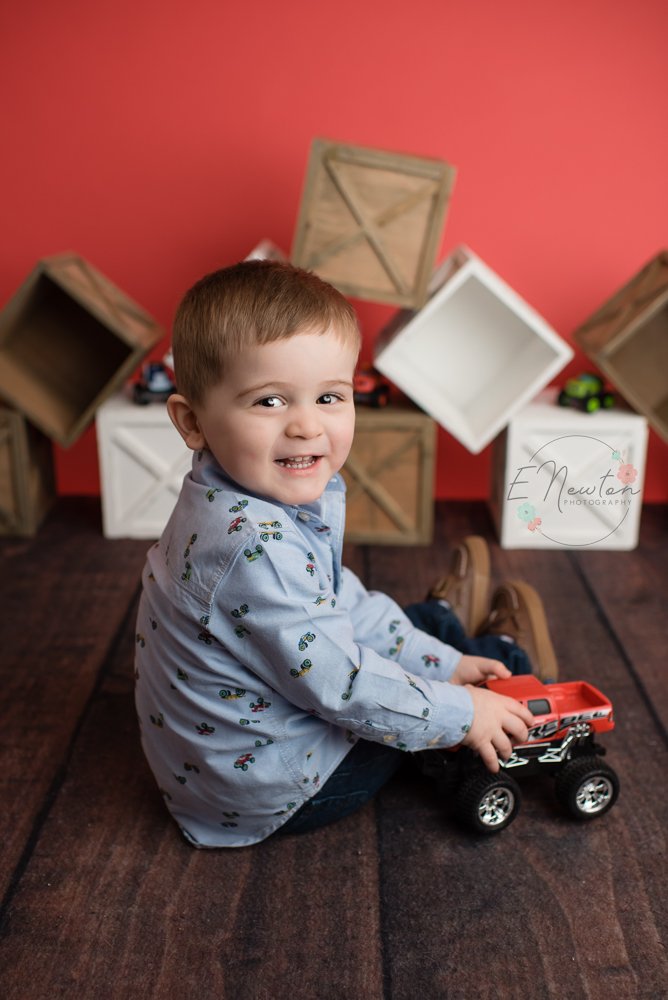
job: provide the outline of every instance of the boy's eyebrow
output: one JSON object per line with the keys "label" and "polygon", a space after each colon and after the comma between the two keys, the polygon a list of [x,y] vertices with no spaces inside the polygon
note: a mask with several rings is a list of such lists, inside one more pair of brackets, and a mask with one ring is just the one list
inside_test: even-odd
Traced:
{"label": "boy's eyebrow", "polygon": [[[276,389],[284,388],[290,384],[287,383],[273,381],[264,384],[253,386],[239,393],[235,399],[241,398],[247,395],[257,393],[269,388]],[[320,389],[333,388],[337,386],[346,386],[353,389],[353,381],[345,379],[330,380],[320,383]]]}

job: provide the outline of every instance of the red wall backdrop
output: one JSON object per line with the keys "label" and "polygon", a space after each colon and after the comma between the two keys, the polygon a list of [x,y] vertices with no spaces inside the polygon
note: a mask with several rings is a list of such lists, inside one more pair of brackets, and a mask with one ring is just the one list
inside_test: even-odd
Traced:
{"label": "red wall backdrop", "polygon": [[[469,0],[464,4],[450,0],[255,0],[253,4],[216,0],[24,0],[0,12],[0,136],[0,304],[5,302],[41,256],[71,249],[84,255],[170,329],[172,313],[183,291],[203,273],[241,258],[265,235],[289,251],[310,140],[316,135],[446,159],[459,169],[441,254],[464,241],[565,336],[668,241],[668,75],[666,71],[668,7],[663,0]],[[438,496],[472,498],[486,496],[489,453],[473,457],[445,432],[441,432]],[[95,438],[91,429],[69,452],[56,451],[61,493],[98,492]],[[668,448],[652,434],[645,499],[668,500]],[[366,354],[391,309],[361,303]],[[568,372],[590,367],[579,355]]]}

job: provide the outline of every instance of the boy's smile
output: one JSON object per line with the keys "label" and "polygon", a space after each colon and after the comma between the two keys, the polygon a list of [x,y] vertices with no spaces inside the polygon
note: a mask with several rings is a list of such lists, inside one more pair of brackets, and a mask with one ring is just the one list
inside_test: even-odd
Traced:
{"label": "boy's smile", "polygon": [[223,380],[208,392],[203,405],[191,408],[183,396],[172,396],[168,404],[173,419],[190,448],[208,447],[229,476],[253,493],[287,504],[300,505],[318,500],[331,477],[342,467],[352,444],[355,417],[352,379],[357,357],[356,347],[330,331],[325,334],[309,332],[249,348],[228,362]]}

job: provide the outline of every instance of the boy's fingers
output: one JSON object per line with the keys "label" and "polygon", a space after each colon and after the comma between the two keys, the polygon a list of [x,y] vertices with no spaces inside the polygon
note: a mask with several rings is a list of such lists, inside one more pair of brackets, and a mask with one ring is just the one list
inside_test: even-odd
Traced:
{"label": "boy's fingers", "polygon": [[483,671],[487,671],[487,677],[490,678],[496,677],[500,679],[506,679],[513,675],[511,672],[504,664],[499,661],[491,660],[485,660],[483,667]]}
{"label": "boy's fingers", "polygon": [[483,762],[489,771],[496,773],[499,769],[499,764],[497,754],[491,743],[484,743],[478,748],[478,752]]}
{"label": "boy's fingers", "polygon": [[534,716],[527,707],[514,699],[510,698],[506,698],[507,703],[506,706],[509,712],[522,719],[524,723],[528,726],[532,725],[534,720]]}
{"label": "boy's fingers", "polygon": [[506,717],[503,723],[503,730],[514,738],[514,742],[520,744],[525,743],[528,738],[528,730],[522,719],[515,714],[509,713]]}
{"label": "boy's fingers", "polygon": [[512,745],[507,735],[503,732],[501,732],[494,737],[492,741],[493,745],[500,755],[503,760],[508,760],[512,753]]}
{"label": "boy's fingers", "polygon": [[518,704],[520,710],[518,714],[520,716],[527,726],[531,726],[534,721],[534,717],[530,710],[525,706]]}

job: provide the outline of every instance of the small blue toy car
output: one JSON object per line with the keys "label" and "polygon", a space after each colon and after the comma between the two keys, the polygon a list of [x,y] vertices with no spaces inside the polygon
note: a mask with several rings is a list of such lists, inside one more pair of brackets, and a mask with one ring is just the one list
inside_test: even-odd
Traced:
{"label": "small blue toy car", "polygon": [[176,387],[165,366],[157,362],[146,362],[142,370],[142,378],[134,387],[134,401],[139,405],[147,405],[151,402],[164,402],[176,391]]}

